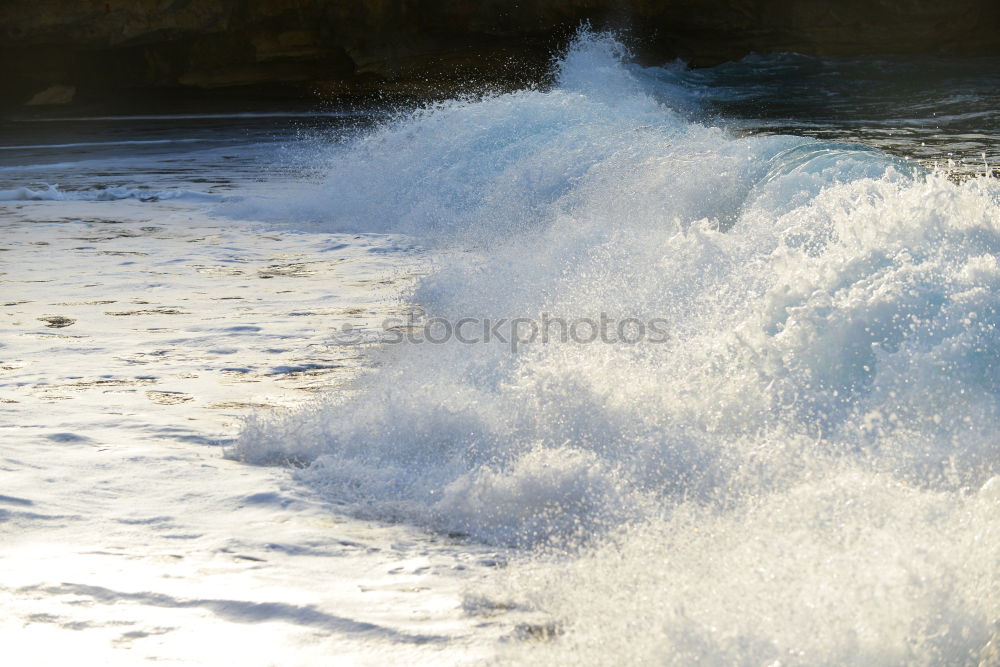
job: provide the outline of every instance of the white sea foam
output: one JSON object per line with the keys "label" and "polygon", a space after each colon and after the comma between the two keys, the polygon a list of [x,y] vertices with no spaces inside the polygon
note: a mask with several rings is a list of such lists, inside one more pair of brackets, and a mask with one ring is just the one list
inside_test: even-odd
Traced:
{"label": "white sea foam", "polygon": [[92,188],[80,190],[61,190],[57,185],[48,185],[43,189],[34,189],[24,186],[6,190],[0,190],[0,201],[111,201],[128,199],[151,200],[180,200],[204,202],[224,202],[225,196],[188,190],[176,190],[156,191],[147,189],[123,187]]}
{"label": "white sea foam", "polygon": [[[333,397],[291,417],[260,418],[248,424],[234,453],[247,461],[308,463],[298,476],[366,515],[403,518],[488,541],[534,548],[538,558],[515,569],[506,593],[554,614],[566,634],[545,649],[553,663],[576,653],[592,663],[634,662],[972,664],[1000,614],[1000,514],[988,480],[996,474],[1000,417],[1000,186],[990,179],[958,183],[866,148],[787,136],[741,136],[694,121],[695,95],[621,61],[621,47],[608,36],[583,35],[560,63],[554,89],[446,103],[386,125],[327,159],[328,179],[267,203],[238,202],[236,212],[332,230],[400,232],[459,247],[409,296],[429,313],[456,321],[463,317],[659,317],[671,322],[667,344],[535,343],[514,356],[504,344],[397,346],[349,398]],[[550,565],[542,545],[580,552]]]}

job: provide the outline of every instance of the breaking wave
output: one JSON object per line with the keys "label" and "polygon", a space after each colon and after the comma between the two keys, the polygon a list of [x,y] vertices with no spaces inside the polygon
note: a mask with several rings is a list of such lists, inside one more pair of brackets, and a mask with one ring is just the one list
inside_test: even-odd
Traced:
{"label": "breaking wave", "polygon": [[[324,159],[325,180],[270,202],[240,202],[233,213],[287,221],[312,230],[406,233],[448,251],[407,299],[439,318],[592,317],[666,319],[670,334],[667,343],[536,343],[513,355],[505,344],[403,345],[384,350],[384,363],[348,396],[330,397],[292,416],[261,416],[248,423],[232,455],[254,463],[296,461],[300,478],[362,515],[413,521],[536,554],[510,575],[505,595],[553,614],[563,635],[531,655],[556,662],[575,652],[587,662],[854,664],[974,664],[1000,613],[1000,502],[997,433],[1000,421],[1000,187],[993,178],[954,180],[863,146],[790,136],[748,136],[699,120],[699,92],[669,76],[629,64],[622,46],[607,35],[583,34],[558,63],[553,88],[440,104],[386,124]],[[571,561],[547,561],[548,548],[575,553]]]}

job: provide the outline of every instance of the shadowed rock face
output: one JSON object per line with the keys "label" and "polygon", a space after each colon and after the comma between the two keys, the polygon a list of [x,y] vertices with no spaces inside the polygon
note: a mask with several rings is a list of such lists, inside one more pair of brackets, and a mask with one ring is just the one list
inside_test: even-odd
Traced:
{"label": "shadowed rock face", "polygon": [[852,55],[874,53],[948,52],[966,54],[1000,54],[1000,3],[995,0],[702,0],[477,0],[56,0],[0,2],[0,68],[7,103],[22,104],[32,99],[66,101],[66,94],[39,95],[56,86],[83,97],[127,91],[160,92],[169,96],[197,90],[224,90],[299,96],[317,93],[340,97],[363,97],[375,92],[422,97],[453,92],[461,81],[512,87],[543,78],[550,55],[584,19],[599,27],[628,28],[635,36],[641,59],[656,63],[680,56],[699,66],[740,57],[751,51],[793,51],[821,55]]}

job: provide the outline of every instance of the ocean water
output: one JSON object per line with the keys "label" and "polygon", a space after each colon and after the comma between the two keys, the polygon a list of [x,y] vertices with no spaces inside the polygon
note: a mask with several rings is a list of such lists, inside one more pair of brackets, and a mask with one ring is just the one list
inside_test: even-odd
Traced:
{"label": "ocean water", "polygon": [[718,121],[754,132],[795,134],[837,141],[859,142],[932,165],[948,166],[972,174],[988,162],[996,172],[1000,134],[1000,60],[994,57],[972,58],[950,58],[919,56],[822,59],[795,54],[760,54],[712,68],[691,70],[682,67],[646,70],[647,75],[664,82],[677,81],[700,100],[704,108],[718,114]]}
{"label": "ocean water", "polygon": [[192,198],[216,202],[256,182],[258,191],[266,189],[265,178],[272,182],[306,175],[320,148],[346,139],[384,113],[374,109],[362,114],[332,111],[236,111],[109,114],[96,109],[85,113],[22,112],[0,120],[0,201],[27,200],[111,201],[121,199]]}
{"label": "ocean water", "polygon": [[[201,140],[232,142],[183,152],[144,144],[141,169],[120,167],[124,152],[97,158],[118,168],[53,190],[30,175],[20,152],[3,179],[4,197],[100,197],[114,187],[169,196],[204,196],[211,213],[316,232],[405,234],[435,259],[404,300],[441,325],[462,321],[608,321],[666,334],[585,342],[554,336],[547,341],[415,342],[369,346],[378,366],[347,393],[328,396],[292,414],[262,414],[247,423],[230,455],[255,464],[289,464],[290,474],[358,516],[404,522],[508,549],[510,565],[469,594],[469,612],[486,616],[510,608],[537,610],[549,620],[501,649],[505,660],[559,664],[978,664],[1000,618],[1000,262],[1000,185],[994,176],[1000,120],[996,61],[821,60],[791,55],[757,56],[709,70],[638,67],[614,36],[584,33],[554,63],[554,83],[546,88],[455,100],[368,121],[367,129],[337,125],[297,139],[286,129],[238,135],[239,119]],[[188,172],[153,168],[171,160],[194,160]],[[395,330],[360,331],[364,340],[387,340]],[[198,185],[205,172],[227,181]]]}

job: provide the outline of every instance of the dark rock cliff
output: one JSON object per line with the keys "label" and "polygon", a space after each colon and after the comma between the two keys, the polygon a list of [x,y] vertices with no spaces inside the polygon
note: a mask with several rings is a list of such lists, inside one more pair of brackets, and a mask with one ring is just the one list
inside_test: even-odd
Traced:
{"label": "dark rock cliff", "polygon": [[964,54],[1000,54],[1000,0],[838,0],[521,0],[108,0],[6,0],[0,3],[0,63],[5,105],[64,102],[73,98],[129,94],[176,96],[198,91],[237,91],[243,94],[305,96],[317,93],[344,99],[375,94],[424,96],[450,93],[462,82],[507,86],[520,85],[543,77],[550,54],[586,19],[596,26],[630,29],[642,59],[653,62],[682,57],[695,64],[709,64],[739,57],[751,51],[793,51],[823,55],[943,51]]}

